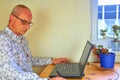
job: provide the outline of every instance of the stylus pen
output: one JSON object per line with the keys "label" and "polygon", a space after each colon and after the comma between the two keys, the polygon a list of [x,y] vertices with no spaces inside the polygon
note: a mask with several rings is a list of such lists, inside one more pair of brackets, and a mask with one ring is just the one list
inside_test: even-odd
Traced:
{"label": "stylus pen", "polygon": [[55,71],[57,72],[59,76],[64,78],[59,71]]}

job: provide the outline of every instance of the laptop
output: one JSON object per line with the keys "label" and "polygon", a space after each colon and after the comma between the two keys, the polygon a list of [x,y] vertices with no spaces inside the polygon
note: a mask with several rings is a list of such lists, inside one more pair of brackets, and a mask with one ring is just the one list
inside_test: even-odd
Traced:
{"label": "laptop", "polygon": [[50,74],[49,76],[50,78],[60,76],[64,78],[82,78],[84,75],[84,71],[85,65],[86,65],[90,54],[93,47],[93,44],[89,41],[87,40],[85,47],[82,54],[79,62],[77,63],[64,63],[56,64],[54,68]]}

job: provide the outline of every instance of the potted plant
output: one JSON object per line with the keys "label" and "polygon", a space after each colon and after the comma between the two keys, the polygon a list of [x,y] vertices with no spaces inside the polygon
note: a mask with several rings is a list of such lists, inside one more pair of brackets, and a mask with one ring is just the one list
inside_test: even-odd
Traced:
{"label": "potted plant", "polygon": [[101,29],[101,33],[100,33],[102,37],[103,35],[103,39],[107,38],[106,37],[106,34],[107,30],[105,29]]}
{"label": "potted plant", "polygon": [[116,25],[113,25],[112,28],[113,33],[114,32],[113,36],[113,40],[116,41],[120,40],[119,39],[120,27],[120,26]]}
{"label": "potted plant", "polygon": [[112,49],[112,50],[116,51],[114,50],[119,51],[120,51],[120,42],[119,38],[120,30],[120,26],[116,25],[114,25],[112,26],[113,36],[113,40],[111,42],[112,47],[111,45]]}
{"label": "potted plant", "polygon": [[104,68],[113,68],[114,67],[115,59],[115,53],[111,52],[110,53],[108,49],[103,47],[103,45],[97,45],[99,46],[95,46],[92,51],[94,55],[95,54],[100,60],[100,66]]}
{"label": "potted plant", "polygon": [[[119,39],[120,35],[119,37],[120,33],[120,26],[116,25],[114,25],[112,26],[113,36],[110,38],[112,38],[111,43],[111,47],[113,51],[120,51],[120,40]],[[106,32],[107,34],[107,30],[105,29],[101,29],[101,33],[100,33],[103,38],[105,39],[107,37]]]}

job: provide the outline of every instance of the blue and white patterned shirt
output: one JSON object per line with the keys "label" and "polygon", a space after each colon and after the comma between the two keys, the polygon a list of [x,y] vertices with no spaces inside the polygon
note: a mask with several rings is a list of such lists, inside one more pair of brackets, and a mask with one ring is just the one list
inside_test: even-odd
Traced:
{"label": "blue and white patterned shirt", "polygon": [[30,49],[29,51],[27,40],[22,36],[18,36],[12,32],[9,28],[10,27],[6,27],[3,31],[0,32],[0,80],[47,80],[47,78],[41,78],[36,74],[32,72],[32,67],[33,65],[40,66],[45,65],[53,63],[52,62],[51,58],[43,58],[33,57],[31,54]]}

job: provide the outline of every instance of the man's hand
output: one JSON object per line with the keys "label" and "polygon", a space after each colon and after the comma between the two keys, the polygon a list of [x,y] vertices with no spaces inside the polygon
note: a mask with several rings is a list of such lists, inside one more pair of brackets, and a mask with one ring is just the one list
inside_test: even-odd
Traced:
{"label": "man's hand", "polygon": [[49,79],[51,80],[67,80],[67,79],[60,77],[55,77],[53,78]]}
{"label": "man's hand", "polygon": [[56,58],[58,59],[53,59],[52,62],[52,64],[65,63],[69,63],[70,62],[69,59],[65,58]]}

